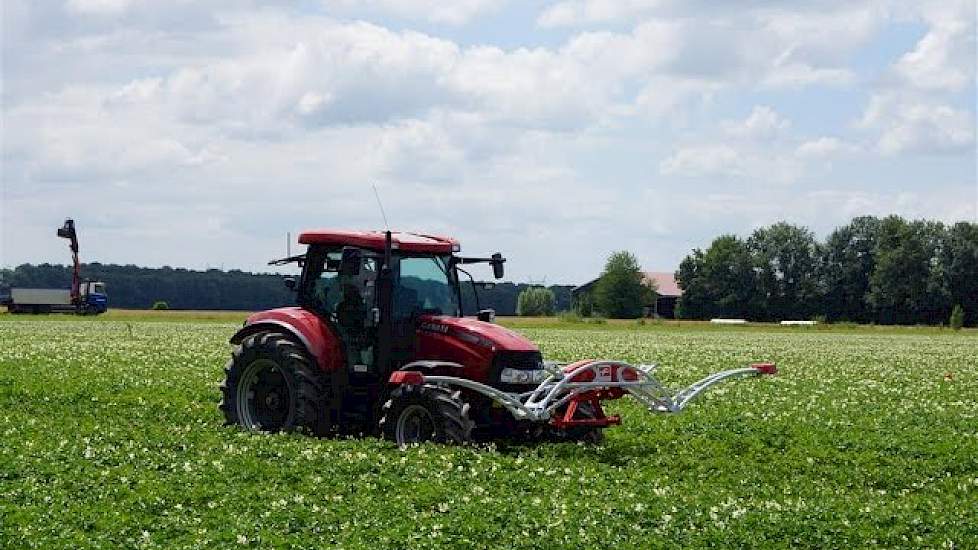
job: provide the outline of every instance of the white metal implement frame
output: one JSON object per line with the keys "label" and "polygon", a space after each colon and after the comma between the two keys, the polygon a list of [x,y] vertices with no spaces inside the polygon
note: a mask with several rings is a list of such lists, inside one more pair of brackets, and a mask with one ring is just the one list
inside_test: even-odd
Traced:
{"label": "white metal implement frame", "polygon": [[[619,361],[597,360],[585,363],[567,372],[563,372],[567,364],[547,363],[545,367],[550,375],[533,390],[522,393],[509,393],[475,381],[452,376],[424,375],[424,382],[428,383],[468,389],[489,397],[503,406],[518,420],[549,421],[556,410],[578,395],[588,392],[620,388],[644,405],[653,413],[677,413],[684,409],[690,402],[709,388],[729,379],[775,373],[772,365],[752,366],[721,371],[710,375],[677,392],[673,392],[663,387],[653,375],[656,365],[631,365]],[[436,361],[417,361],[401,367],[402,371],[424,371],[439,368],[462,368],[460,364]]]}

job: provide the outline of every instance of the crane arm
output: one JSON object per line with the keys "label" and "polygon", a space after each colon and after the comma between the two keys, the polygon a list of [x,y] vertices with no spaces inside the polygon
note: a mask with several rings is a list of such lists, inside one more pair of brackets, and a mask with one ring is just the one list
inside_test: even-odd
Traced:
{"label": "crane arm", "polygon": [[80,302],[80,287],[81,281],[80,274],[79,249],[75,227],[73,219],[66,219],[63,227],[57,230],[57,236],[63,238],[70,240],[69,246],[72,253],[73,263],[73,271],[71,291],[71,299],[74,304]]}

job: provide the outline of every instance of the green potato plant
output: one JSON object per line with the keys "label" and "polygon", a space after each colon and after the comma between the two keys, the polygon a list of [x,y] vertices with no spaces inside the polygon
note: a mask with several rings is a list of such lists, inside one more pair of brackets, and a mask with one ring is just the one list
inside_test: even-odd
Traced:
{"label": "green potato plant", "polygon": [[978,539],[978,338],[973,331],[789,331],[755,327],[720,330],[658,325],[528,325],[518,329],[538,343],[547,358],[566,361],[589,357],[660,363],[659,378],[678,388],[712,371],[763,359],[779,362],[780,375],[720,385],[678,416],[653,416],[625,398],[608,407],[625,418],[623,426],[610,429],[602,446],[554,443],[454,447],[425,445],[403,451],[377,438],[317,439],[304,436],[250,434],[224,425],[216,406],[229,337],[238,323],[171,316],[164,320],[2,317],[0,327],[0,548],[207,548],[216,547],[463,548],[865,547],[977,547]]}

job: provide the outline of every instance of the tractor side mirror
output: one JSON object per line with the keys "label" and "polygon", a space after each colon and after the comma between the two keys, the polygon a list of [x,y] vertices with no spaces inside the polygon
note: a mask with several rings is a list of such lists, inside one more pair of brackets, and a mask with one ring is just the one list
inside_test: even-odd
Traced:
{"label": "tractor side mirror", "polygon": [[283,281],[285,286],[291,291],[295,291],[297,284],[296,278],[291,276],[286,276]]}
{"label": "tractor side mirror", "polygon": [[342,252],[342,257],[339,272],[339,276],[358,276],[360,272],[360,268],[362,261],[361,252],[359,249],[351,248],[345,248]]}
{"label": "tractor side mirror", "polygon": [[499,252],[492,254],[490,262],[492,266],[494,277],[497,279],[502,279],[504,275],[504,265],[505,260]]}

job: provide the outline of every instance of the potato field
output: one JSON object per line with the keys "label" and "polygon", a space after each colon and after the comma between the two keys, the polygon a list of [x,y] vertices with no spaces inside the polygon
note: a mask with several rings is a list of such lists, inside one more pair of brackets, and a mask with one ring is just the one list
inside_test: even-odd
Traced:
{"label": "potato field", "polygon": [[454,548],[897,547],[978,548],[978,332],[929,329],[728,327],[504,321],[537,342],[548,359],[606,358],[661,365],[657,376],[670,387],[682,387],[710,372],[759,360],[777,361],[780,375],[721,384],[677,416],[652,415],[627,398],[609,405],[625,422],[608,430],[601,446],[566,443],[500,444],[465,448],[428,445],[402,450],[376,438],[334,439],[244,433],[224,425],[217,404],[229,338],[240,325],[241,317],[170,314],[92,318],[0,316],[0,548],[202,548],[219,547]]}

